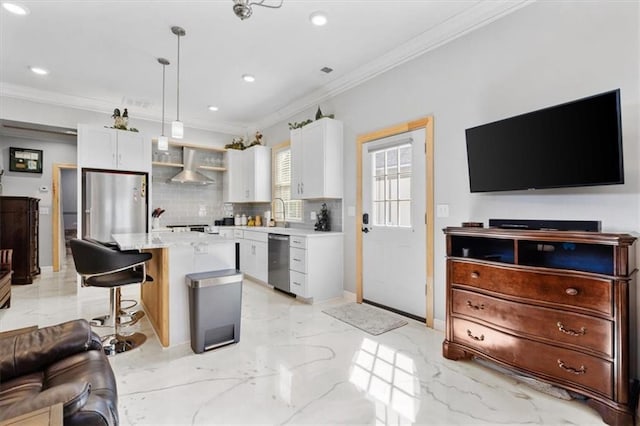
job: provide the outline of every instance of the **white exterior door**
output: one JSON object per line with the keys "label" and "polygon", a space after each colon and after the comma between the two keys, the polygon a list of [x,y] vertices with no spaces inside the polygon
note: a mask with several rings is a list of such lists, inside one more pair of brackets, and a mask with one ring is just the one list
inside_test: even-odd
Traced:
{"label": "white exterior door", "polygon": [[378,304],[422,318],[426,318],[426,229],[425,218],[426,208],[425,129],[421,129],[367,143],[363,147],[362,187],[363,223],[362,263],[363,267],[363,300]]}

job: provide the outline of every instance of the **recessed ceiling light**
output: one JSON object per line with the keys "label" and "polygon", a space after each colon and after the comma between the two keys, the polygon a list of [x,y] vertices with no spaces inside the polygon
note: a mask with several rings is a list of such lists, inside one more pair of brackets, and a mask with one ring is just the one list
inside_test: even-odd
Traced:
{"label": "recessed ceiling light", "polygon": [[45,75],[49,74],[49,71],[43,68],[33,66],[29,68],[32,72],[38,75]]}
{"label": "recessed ceiling light", "polygon": [[24,16],[30,14],[29,9],[24,6],[14,3],[3,2],[2,5],[6,10],[12,13],[17,15]]}
{"label": "recessed ceiling light", "polygon": [[218,111],[219,109],[218,107],[211,105],[212,106],[208,106],[208,110],[213,111]]}
{"label": "recessed ceiling light", "polygon": [[245,82],[253,82],[255,81],[255,77],[252,75],[248,74],[244,74],[242,77]]}
{"label": "recessed ceiling light", "polygon": [[327,17],[325,13],[320,11],[316,11],[311,14],[309,18],[312,23],[317,26],[324,26],[328,21]]}

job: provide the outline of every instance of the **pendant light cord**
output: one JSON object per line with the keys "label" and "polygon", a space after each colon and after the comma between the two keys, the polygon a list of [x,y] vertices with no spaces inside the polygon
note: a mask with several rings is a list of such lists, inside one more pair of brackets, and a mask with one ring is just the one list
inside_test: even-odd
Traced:
{"label": "pendant light cord", "polygon": [[163,64],[163,74],[162,83],[163,87],[162,94],[162,128],[161,135],[164,136],[165,124],[165,76],[166,66],[167,65]]}
{"label": "pendant light cord", "polygon": [[178,42],[177,63],[177,121],[180,121],[179,109],[180,101],[180,40],[181,36],[179,34],[178,36]]}

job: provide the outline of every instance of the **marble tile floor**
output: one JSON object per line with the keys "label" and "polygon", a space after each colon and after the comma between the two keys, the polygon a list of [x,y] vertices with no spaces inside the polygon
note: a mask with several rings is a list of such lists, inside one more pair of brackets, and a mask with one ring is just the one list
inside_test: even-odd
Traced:
{"label": "marble tile floor", "polygon": [[[511,377],[474,362],[456,362],[444,359],[441,354],[442,332],[431,330],[411,319],[407,325],[378,336],[369,335],[321,312],[323,308],[348,302],[341,299],[314,305],[302,303],[260,284],[244,280],[241,339],[239,343],[196,355],[187,344],[163,350],[145,318],[133,327],[147,334],[148,340],[141,348],[110,358],[118,383],[121,425],[306,424],[385,424],[494,425],[538,424],[557,425],[603,425],[598,414],[578,400],[565,401],[537,391]],[[60,273],[44,272],[33,285],[13,286],[12,308],[0,311],[0,331],[35,324],[45,326],[80,317],[90,318],[106,311],[108,296],[103,289],[77,289],[75,272],[71,261]],[[126,297],[137,297],[138,288],[124,291]]]}

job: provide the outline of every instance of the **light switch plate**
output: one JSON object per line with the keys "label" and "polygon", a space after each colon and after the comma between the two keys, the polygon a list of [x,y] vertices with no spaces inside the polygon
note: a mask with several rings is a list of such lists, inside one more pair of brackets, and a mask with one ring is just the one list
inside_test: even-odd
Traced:
{"label": "light switch plate", "polygon": [[311,211],[310,214],[310,220],[316,220],[317,218],[316,212],[315,211]]}
{"label": "light switch plate", "polygon": [[437,217],[443,218],[445,217],[449,217],[449,205],[447,204],[438,204],[437,207]]}

